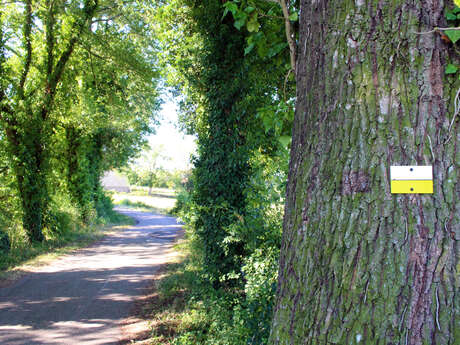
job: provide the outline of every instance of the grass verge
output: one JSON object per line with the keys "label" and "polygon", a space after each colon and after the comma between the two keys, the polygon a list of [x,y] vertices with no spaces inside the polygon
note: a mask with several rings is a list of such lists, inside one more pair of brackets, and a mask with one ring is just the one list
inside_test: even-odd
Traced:
{"label": "grass verge", "polygon": [[129,199],[123,199],[118,201],[114,204],[118,206],[125,206],[130,208],[134,210],[145,212],[149,212],[166,215],[171,215],[170,210],[166,208],[156,207],[150,205],[140,201],[132,201]]}
{"label": "grass verge", "polygon": [[158,214],[171,215],[171,209],[175,206],[176,200],[175,196],[175,192],[171,190],[162,190],[158,189],[154,195],[140,195],[136,192],[126,193],[116,192],[112,192],[111,196],[114,204],[117,205],[124,206],[141,211],[157,213]]}

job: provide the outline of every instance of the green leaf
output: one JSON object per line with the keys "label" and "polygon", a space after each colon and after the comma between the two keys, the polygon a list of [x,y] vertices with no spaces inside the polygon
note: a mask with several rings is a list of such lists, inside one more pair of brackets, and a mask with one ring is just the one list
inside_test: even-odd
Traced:
{"label": "green leaf", "polygon": [[228,13],[228,11],[232,12],[233,16],[238,10],[238,9],[237,5],[233,2],[229,1],[230,2],[227,2],[223,5],[227,11]]}
{"label": "green leaf", "polygon": [[279,141],[283,147],[287,147],[291,141],[291,137],[289,136],[282,136],[278,138]]}
{"label": "green leaf", "polygon": [[248,31],[251,32],[258,32],[260,26],[257,20],[257,16],[253,16],[249,22],[248,20],[247,27]]}
{"label": "green leaf", "polygon": [[446,11],[445,16],[447,20],[455,20],[457,19],[457,15],[456,15],[450,11]]}
{"label": "green leaf", "polygon": [[253,12],[255,9],[254,7],[250,6],[249,6],[245,8],[244,11],[249,14]]}
{"label": "green leaf", "polygon": [[246,21],[246,18],[242,18],[240,19],[236,21],[235,20],[234,26],[239,30],[243,27]]}
{"label": "green leaf", "polygon": [[460,30],[446,30],[445,33],[453,43],[456,43],[460,38]]}
{"label": "green leaf", "polygon": [[285,42],[281,42],[273,46],[269,49],[267,54],[270,58],[276,55],[281,52],[284,48],[288,46],[289,45]]}
{"label": "green leaf", "polygon": [[244,50],[244,55],[246,55],[250,53],[253,49],[255,45],[256,44],[252,43],[248,45]]}
{"label": "green leaf", "polygon": [[299,13],[295,12],[291,14],[290,13],[289,20],[293,21],[297,21],[298,19],[298,14]]}
{"label": "green leaf", "polygon": [[448,64],[446,67],[445,72],[445,74],[453,74],[457,73],[458,69],[458,67],[452,64]]}
{"label": "green leaf", "polygon": [[263,115],[262,119],[264,127],[266,131],[266,132],[272,128],[273,126],[273,120],[271,116],[270,115],[274,116],[273,115],[273,114],[268,113]]}

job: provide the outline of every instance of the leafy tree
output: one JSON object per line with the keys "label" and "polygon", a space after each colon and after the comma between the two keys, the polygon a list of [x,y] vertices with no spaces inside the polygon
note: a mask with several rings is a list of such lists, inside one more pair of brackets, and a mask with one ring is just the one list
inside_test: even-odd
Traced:
{"label": "leafy tree", "polygon": [[[155,60],[149,51],[151,44],[148,38],[150,33],[146,30],[139,31],[134,19],[143,20],[130,14],[129,7],[114,10],[119,16],[109,25],[103,25],[93,30],[93,34],[86,41],[82,42],[82,47],[74,57],[73,63],[74,69],[66,75],[69,79],[78,80],[77,84],[68,83],[69,87],[68,93],[73,94],[70,102],[67,97],[61,105],[61,109],[66,109],[61,120],[65,134],[68,160],[67,173],[68,188],[82,210],[90,211],[101,197],[100,179],[103,171],[122,167],[144,147],[145,141],[143,134],[151,132],[153,117],[159,106],[156,82],[158,75],[155,67],[151,65]],[[130,20],[125,19],[122,15],[130,15]],[[72,117],[64,116],[70,112],[74,113]],[[84,68],[89,63],[90,68]]]}
{"label": "leafy tree", "polygon": [[22,204],[23,218],[22,222],[31,240],[40,241],[44,239],[42,229],[48,208],[49,196],[46,179],[49,155],[47,141],[53,129],[51,113],[64,71],[77,43],[78,37],[86,31],[97,8],[98,1],[84,1],[82,5],[76,2],[64,7],[53,1],[32,2],[32,0],[27,0],[22,3],[13,2],[4,6],[6,10],[2,14],[2,29],[5,47],[10,49],[8,59],[4,48],[2,52],[2,81],[0,92],[2,103],[0,118],[3,124],[4,132]]}
{"label": "leafy tree", "polygon": [[230,241],[225,240],[229,235],[228,228],[246,214],[246,198],[250,188],[249,181],[253,173],[251,161],[259,150],[269,155],[275,155],[288,144],[292,118],[289,102],[293,92],[292,83],[284,80],[289,68],[289,51],[286,47],[283,20],[274,23],[265,18],[261,19],[268,37],[273,40],[273,46],[268,43],[265,36],[259,40],[267,42],[265,46],[253,51],[246,48],[251,34],[234,19],[234,15],[217,1],[199,2],[174,1],[159,9],[159,17],[165,19],[159,36],[169,54],[163,59],[170,72],[167,76],[169,84],[175,86],[182,97],[181,120],[186,130],[198,134],[198,150],[193,177],[194,190],[192,199],[197,213],[195,228],[205,247],[206,270],[215,281],[231,273],[236,277],[240,274],[242,256],[247,254],[243,240],[235,237]]}
{"label": "leafy tree", "polygon": [[[139,1],[100,1],[96,0],[74,1],[63,3],[50,0],[5,2],[1,18],[1,73],[0,95],[2,103],[0,118],[22,205],[22,223],[32,241],[43,241],[42,229],[49,220],[50,183],[56,188],[56,168],[64,169],[63,157],[67,158],[67,173],[69,190],[83,211],[86,220],[99,189],[99,178],[103,170],[121,165],[138,152],[142,144],[142,133],[149,132],[152,117],[158,106],[156,88],[157,73],[152,65],[155,61],[152,39],[143,24],[141,9],[146,5]],[[61,150],[55,143],[64,143],[68,150],[59,157]]]}
{"label": "leafy tree", "polygon": [[[203,299],[209,307],[213,325],[207,334],[207,344],[264,344],[267,340],[274,296],[273,284],[276,276],[281,230],[281,216],[293,111],[292,107],[294,90],[289,53],[281,11],[278,5],[260,1],[257,11],[269,11],[272,6],[271,16],[259,16],[260,31],[249,31],[246,25],[237,24],[237,13],[244,10],[246,3],[238,7],[238,12],[226,11],[226,5],[217,1],[195,2],[173,0],[157,10],[161,19],[160,45],[169,53],[162,57],[169,84],[175,87],[181,102],[181,121],[184,128],[198,136],[198,150],[193,171],[191,197],[186,193],[180,193],[177,211],[192,227],[191,237],[204,263],[202,274],[215,283],[214,287],[227,287],[205,292]],[[232,285],[238,288],[227,289]]]}

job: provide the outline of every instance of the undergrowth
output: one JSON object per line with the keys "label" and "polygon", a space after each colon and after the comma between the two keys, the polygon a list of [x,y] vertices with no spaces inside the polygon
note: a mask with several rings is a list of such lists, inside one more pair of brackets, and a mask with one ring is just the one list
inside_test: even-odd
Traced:
{"label": "undergrowth", "polygon": [[[248,261],[245,270],[250,277],[244,285],[237,286],[231,285],[224,285],[217,290],[210,281],[202,265],[202,258],[200,245],[193,233],[189,228],[185,239],[179,244],[175,248],[181,255],[177,262],[168,264],[163,269],[162,275],[155,283],[154,291],[143,308],[142,317],[150,321],[150,333],[148,339],[138,339],[142,344],[159,345],[223,345],[264,344],[266,340],[271,312],[272,300],[274,293],[274,282],[277,266],[277,254],[271,258],[264,254],[262,259],[252,258],[253,262]],[[272,262],[271,266],[261,270],[261,264],[258,260],[265,263]],[[131,341],[135,344],[136,340]]]}
{"label": "undergrowth", "polygon": [[[288,160],[282,157],[278,160],[268,160],[263,157],[255,157],[253,164],[257,173],[250,179],[251,186],[246,195],[246,206],[243,214],[232,215],[233,222],[220,230],[224,237],[219,244],[224,250],[233,246],[238,245],[242,247],[238,260],[241,265],[230,272],[221,272],[217,266],[209,271],[209,263],[201,229],[197,224],[197,215],[202,208],[193,197],[194,191],[183,190],[178,194],[176,205],[172,212],[179,217],[185,225],[186,235],[182,243],[177,249],[184,256],[179,263],[168,266],[166,274],[157,284],[157,300],[150,305],[151,335],[147,343],[157,345],[262,345],[267,344],[273,310],[277,277],[282,224],[283,202],[282,192],[284,188],[285,175],[278,172],[279,165]],[[225,203],[215,206],[225,208]],[[218,240],[209,237],[208,242]],[[216,271],[220,276],[215,279]]]}

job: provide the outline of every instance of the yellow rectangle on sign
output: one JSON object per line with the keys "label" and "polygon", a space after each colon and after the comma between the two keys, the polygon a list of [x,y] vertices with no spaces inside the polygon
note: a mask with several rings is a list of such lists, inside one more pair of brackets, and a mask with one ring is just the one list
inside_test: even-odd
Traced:
{"label": "yellow rectangle on sign", "polygon": [[428,193],[433,194],[433,180],[391,180],[391,194],[423,194]]}

